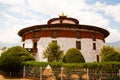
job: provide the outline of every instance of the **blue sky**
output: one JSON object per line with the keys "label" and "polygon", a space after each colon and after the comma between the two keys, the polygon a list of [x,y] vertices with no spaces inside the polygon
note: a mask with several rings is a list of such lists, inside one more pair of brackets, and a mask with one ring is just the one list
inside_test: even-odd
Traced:
{"label": "blue sky", "polygon": [[0,0],[0,40],[0,47],[8,46],[7,47],[11,46],[18,44],[19,46],[21,42],[21,38],[17,34],[20,29],[34,25],[45,24],[46,24],[49,19],[56,17],[58,17],[62,12],[69,17],[71,17],[75,18],[79,20],[80,24],[92,25],[100,27],[106,29],[110,31],[110,33],[109,37],[106,38],[106,42],[112,42],[119,41],[120,39],[120,0]]}

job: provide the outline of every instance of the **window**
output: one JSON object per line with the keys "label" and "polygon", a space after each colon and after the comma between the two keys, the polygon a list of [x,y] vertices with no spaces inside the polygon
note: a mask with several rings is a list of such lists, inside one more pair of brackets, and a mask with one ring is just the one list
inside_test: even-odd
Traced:
{"label": "window", "polygon": [[58,31],[54,30],[52,32],[52,38],[56,38],[57,36],[57,32]]}
{"label": "window", "polygon": [[63,22],[62,18],[60,21],[60,24],[64,23]]}
{"label": "window", "polygon": [[22,36],[22,41],[25,41],[25,35]]}
{"label": "window", "polygon": [[33,49],[37,49],[37,42],[33,42]]}
{"label": "window", "polygon": [[23,48],[25,48],[25,43],[23,43]]}
{"label": "window", "polygon": [[76,41],[76,48],[80,50],[81,50],[81,42],[80,41]]}
{"label": "window", "polygon": [[81,37],[81,31],[77,31],[77,38],[80,39]]}
{"label": "window", "polygon": [[105,44],[105,39],[103,37],[103,41]]}
{"label": "window", "polygon": [[93,43],[93,50],[96,50],[96,43]]}
{"label": "window", "polygon": [[35,31],[34,34],[34,38],[38,38],[39,36],[39,31]]}
{"label": "window", "polygon": [[92,37],[93,41],[96,41],[96,36],[93,32]]}
{"label": "window", "polygon": [[99,62],[99,55],[96,55],[97,59],[97,62]]}

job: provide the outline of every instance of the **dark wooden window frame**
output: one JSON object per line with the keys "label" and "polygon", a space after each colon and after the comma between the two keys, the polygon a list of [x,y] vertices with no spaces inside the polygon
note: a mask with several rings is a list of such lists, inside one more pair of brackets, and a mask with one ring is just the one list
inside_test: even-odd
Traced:
{"label": "dark wooden window frame", "polygon": [[79,40],[81,37],[81,31],[76,31],[76,36]]}
{"label": "dark wooden window frame", "polygon": [[76,48],[80,50],[81,50],[81,41],[76,41]]}
{"label": "dark wooden window frame", "polygon": [[96,43],[93,43],[93,50],[96,50]]}
{"label": "dark wooden window frame", "polygon": [[57,38],[57,30],[52,30],[51,37],[53,38]]}
{"label": "dark wooden window frame", "polygon": [[97,61],[98,63],[99,61],[99,55],[96,55]]}
{"label": "dark wooden window frame", "polygon": [[33,42],[33,49],[37,49],[37,42]]}
{"label": "dark wooden window frame", "polygon": [[25,48],[25,43],[23,43],[23,48]]}
{"label": "dark wooden window frame", "polygon": [[96,41],[96,34],[94,33],[93,32],[92,37],[93,41]]}
{"label": "dark wooden window frame", "polygon": [[39,31],[34,31],[34,33],[33,37],[35,38],[39,38]]}

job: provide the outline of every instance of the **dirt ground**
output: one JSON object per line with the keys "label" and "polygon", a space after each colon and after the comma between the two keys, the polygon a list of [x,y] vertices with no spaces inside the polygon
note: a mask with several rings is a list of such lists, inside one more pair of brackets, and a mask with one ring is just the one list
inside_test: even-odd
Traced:
{"label": "dirt ground", "polygon": [[33,79],[21,78],[13,78],[15,79],[9,78],[11,79],[6,78],[2,75],[0,73],[0,80],[35,80]]}

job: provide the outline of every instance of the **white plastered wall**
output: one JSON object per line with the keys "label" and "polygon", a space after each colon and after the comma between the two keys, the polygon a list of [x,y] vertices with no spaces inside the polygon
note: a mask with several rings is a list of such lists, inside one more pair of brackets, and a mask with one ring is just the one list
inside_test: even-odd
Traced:
{"label": "white plastered wall", "polygon": [[[76,41],[81,41],[81,50],[80,50],[85,59],[86,62],[92,62],[97,61],[97,60],[96,56],[99,55],[101,47],[102,48],[104,44],[104,42],[102,40],[96,39],[96,41],[94,41],[91,39],[84,38],[80,39],[72,38],[64,38],[66,37],[62,38],[63,37],[59,38],[55,38],[47,37],[43,37],[45,38],[40,38],[37,43],[38,45],[37,44],[38,52],[35,57],[36,60],[39,61],[47,61],[47,59],[43,58],[43,51],[45,51],[46,47],[47,49],[48,44],[52,42],[52,40],[57,40],[57,44],[62,48],[60,49],[64,51],[65,54],[67,50],[71,48],[76,48]],[[26,40],[24,41],[25,45],[25,48],[32,48],[33,44],[32,40],[28,39],[30,40]],[[93,43],[96,43],[96,50],[93,50]]]}
{"label": "white plastered wall", "polygon": [[33,41],[30,39],[28,39],[23,42],[22,43],[22,47],[23,45],[24,44],[25,44],[24,47],[25,48],[33,48]]}

